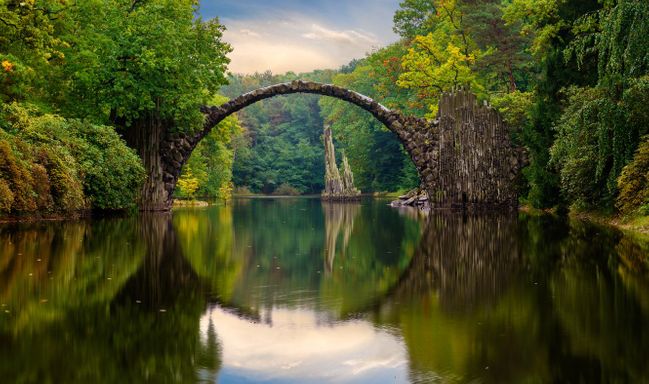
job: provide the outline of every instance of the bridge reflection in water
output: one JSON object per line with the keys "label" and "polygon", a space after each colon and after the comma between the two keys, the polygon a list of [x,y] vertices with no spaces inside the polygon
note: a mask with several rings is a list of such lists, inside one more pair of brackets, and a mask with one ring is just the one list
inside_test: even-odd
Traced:
{"label": "bridge reflection in water", "polygon": [[322,205],[318,200],[242,201],[227,207],[178,211],[173,214],[86,222],[0,226],[0,377],[11,382],[217,381],[222,382],[432,382],[608,381],[641,382],[649,380],[644,354],[649,348],[649,335],[644,326],[649,318],[649,291],[638,246],[621,235],[578,222],[567,223],[550,218],[519,215],[483,215],[431,214],[423,218],[417,210],[400,212],[378,203]]}

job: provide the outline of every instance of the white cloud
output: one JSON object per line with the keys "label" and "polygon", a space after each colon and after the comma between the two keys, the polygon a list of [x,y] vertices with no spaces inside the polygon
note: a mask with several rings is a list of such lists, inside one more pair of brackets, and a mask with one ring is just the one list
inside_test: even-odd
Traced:
{"label": "white cloud", "polygon": [[244,28],[244,29],[239,30],[239,33],[246,36],[255,37],[260,37],[260,34],[249,29]]}
{"label": "white cloud", "polygon": [[231,60],[229,70],[234,73],[250,73],[270,70],[274,73],[297,72],[306,72],[316,69],[335,69],[355,58],[361,58],[374,49],[388,44],[393,39],[381,38],[360,28],[338,28],[330,25],[325,21],[315,19],[301,14],[276,12],[259,18],[230,20],[226,18],[220,21],[228,28],[224,34],[224,40],[231,44],[234,50],[229,56]]}
{"label": "white cloud", "polygon": [[346,43],[364,46],[368,44],[374,45],[378,45],[379,41],[373,36],[355,30],[339,31],[323,27],[317,24],[312,24],[311,31],[302,35],[304,37],[308,39],[319,40],[327,40],[338,43]]}
{"label": "white cloud", "polygon": [[246,73],[263,72],[270,69],[273,73],[284,73],[289,71],[293,71],[297,73],[307,72],[317,68],[334,68],[339,66],[339,63],[332,57],[319,50],[289,42],[280,44],[267,41],[262,42],[246,41],[233,42],[234,50],[229,56],[231,60],[229,70],[234,73]]}

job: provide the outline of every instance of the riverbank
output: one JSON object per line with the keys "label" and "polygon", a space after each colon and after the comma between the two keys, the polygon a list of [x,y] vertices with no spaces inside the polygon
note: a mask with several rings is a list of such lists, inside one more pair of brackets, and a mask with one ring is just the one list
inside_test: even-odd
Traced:
{"label": "riverbank", "polygon": [[[571,219],[575,219],[592,222],[600,225],[614,228],[645,242],[649,245],[649,216],[640,216],[627,218],[615,215],[608,215],[596,212],[580,211],[581,212],[572,211],[567,214]],[[555,210],[543,210],[534,208],[527,205],[521,205],[520,210],[521,211],[533,214],[539,214],[556,215]]]}
{"label": "riverbank", "polygon": [[210,205],[207,201],[197,200],[183,200],[177,199],[173,201],[173,206],[174,208],[179,207],[207,207]]}
{"label": "riverbank", "polygon": [[23,216],[0,216],[0,224],[17,223],[24,223],[46,221],[54,221],[77,220],[87,218],[93,216],[89,210],[88,212],[83,212],[60,214],[52,214],[50,215],[42,214]]}
{"label": "riverbank", "polygon": [[632,233],[646,241],[649,242],[649,216],[644,216],[629,218],[625,218],[617,216],[609,216],[591,212],[579,212],[577,213],[571,212],[570,217],[593,222],[600,224],[614,227],[624,232]]}
{"label": "riverbank", "polygon": [[0,216],[0,224],[21,223],[52,222],[74,221],[95,219],[114,218],[121,218],[130,216],[137,212],[135,209],[131,210],[127,209],[119,210],[95,210],[87,209],[85,210],[81,210],[53,213],[38,213],[19,215],[14,215]]}

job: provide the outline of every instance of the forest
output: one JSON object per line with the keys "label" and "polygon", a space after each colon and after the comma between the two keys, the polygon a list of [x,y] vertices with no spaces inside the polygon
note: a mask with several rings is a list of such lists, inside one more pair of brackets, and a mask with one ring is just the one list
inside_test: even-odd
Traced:
{"label": "forest", "polygon": [[[393,27],[400,40],[336,69],[326,69],[300,74],[231,74],[226,68],[231,47],[221,39],[224,29],[218,19],[204,20],[197,16],[198,1],[54,0],[0,0],[0,215],[18,215],[64,213],[87,209],[109,210],[134,208],[150,161],[142,154],[144,132],[154,134],[161,125],[174,132],[195,133],[202,125],[201,105],[217,105],[250,90],[280,82],[303,79],[339,85],[371,97],[387,107],[420,117],[435,118],[439,94],[466,86],[500,112],[510,128],[513,141],[527,149],[529,161],[519,185],[522,204],[541,209],[559,208],[636,216],[649,216],[649,42],[649,3],[644,0],[403,0],[393,17]],[[324,183],[323,125],[331,124],[338,151],[346,153],[358,186],[364,192],[404,191],[419,185],[416,171],[395,136],[365,111],[333,99],[309,95],[291,95],[265,100],[222,122],[197,148],[184,168],[175,193],[180,198],[227,198],[233,193],[318,194]]]}

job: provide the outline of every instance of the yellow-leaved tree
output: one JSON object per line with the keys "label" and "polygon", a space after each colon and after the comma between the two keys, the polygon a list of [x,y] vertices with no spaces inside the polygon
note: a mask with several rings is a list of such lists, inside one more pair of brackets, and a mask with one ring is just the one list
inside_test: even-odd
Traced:
{"label": "yellow-leaved tree", "polygon": [[466,30],[463,23],[463,13],[456,0],[434,0],[436,12],[431,21],[431,32],[424,36],[417,36],[413,38],[411,47],[402,60],[402,64],[404,71],[400,76],[397,84],[402,87],[417,90],[420,98],[426,101],[429,106],[431,118],[437,113],[437,106],[440,94],[461,86],[469,86],[473,92],[480,94],[484,91],[484,87],[478,79],[477,73],[474,69],[476,62],[490,52],[480,50]]}
{"label": "yellow-leaved tree", "polygon": [[199,179],[194,175],[192,170],[190,166],[186,166],[183,170],[181,177],[177,180],[177,192],[180,197],[188,198],[192,198],[192,199],[196,197],[196,193],[200,185]]}

